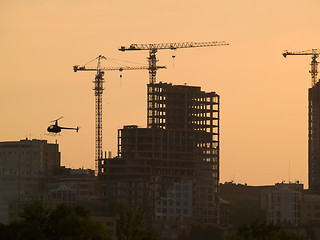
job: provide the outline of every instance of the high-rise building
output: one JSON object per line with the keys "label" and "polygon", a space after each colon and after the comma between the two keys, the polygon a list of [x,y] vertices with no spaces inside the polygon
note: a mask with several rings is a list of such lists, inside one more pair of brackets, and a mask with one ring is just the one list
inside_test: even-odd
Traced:
{"label": "high-rise building", "polygon": [[309,189],[314,193],[320,194],[320,84],[318,81],[313,87],[309,89],[309,135],[308,154],[309,176]]}
{"label": "high-rise building", "polygon": [[155,84],[148,84],[148,128],[139,128],[135,126],[126,126],[118,131],[118,157],[101,159],[99,163],[99,176],[103,181],[105,197],[116,205],[122,203],[133,205],[144,203],[149,206],[149,216],[153,224],[162,230],[163,237],[170,238],[175,238],[177,233],[188,225],[198,222],[217,223],[218,219],[219,148],[219,96],[214,92],[207,92],[201,91],[200,87],[194,87],[183,85],[174,85],[160,82]]}
{"label": "high-rise building", "polygon": [[0,142],[0,222],[7,222],[8,218],[8,207],[10,201],[19,200],[28,200],[35,194],[39,194],[40,192],[45,190],[45,185],[48,177],[53,174],[55,169],[60,166],[60,154],[57,144],[51,144],[44,140],[27,140],[4,142]]}

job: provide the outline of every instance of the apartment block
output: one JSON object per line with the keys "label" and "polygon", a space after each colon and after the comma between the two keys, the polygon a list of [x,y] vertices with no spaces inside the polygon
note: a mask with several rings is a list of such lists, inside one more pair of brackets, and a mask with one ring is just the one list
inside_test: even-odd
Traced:
{"label": "apartment block", "polygon": [[6,223],[8,220],[8,211],[9,201],[22,200],[26,200],[30,199],[35,195],[45,190],[45,185],[49,176],[53,175],[56,168],[60,167],[60,154],[57,144],[51,144],[44,140],[30,140],[26,139],[26,140],[6,142],[0,142],[0,222]]}

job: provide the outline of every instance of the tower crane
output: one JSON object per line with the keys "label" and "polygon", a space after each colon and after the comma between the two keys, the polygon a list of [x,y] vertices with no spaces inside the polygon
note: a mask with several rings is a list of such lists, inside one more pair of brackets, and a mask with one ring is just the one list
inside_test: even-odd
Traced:
{"label": "tower crane", "polygon": [[230,45],[224,41],[215,41],[213,42],[191,42],[171,43],[149,44],[132,44],[128,47],[122,46],[117,50],[122,51],[128,51],[145,50],[149,50],[149,55],[148,60],[149,66],[148,71],[149,69],[149,83],[155,83],[156,81],[156,75],[157,67],[156,62],[158,61],[156,58],[156,52],[160,49],[166,49],[175,50],[179,48],[185,48],[204,47],[217,46]]}
{"label": "tower crane", "polygon": [[[101,59],[107,60],[107,58],[101,55],[99,56],[89,62],[89,63],[97,59],[97,67],[95,68],[85,66],[75,65],[73,67],[74,72],[81,71],[96,71],[95,81],[93,81],[94,85],[95,97],[95,169],[96,175],[98,172],[98,160],[102,158],[102,95],[104,88],[103,89],[104,77],[104,71],[112,71],[119,70],[117,71],[129,70],[133,70],[150,69],[146,66],[139,66],[131,67],[127,66],[121,67],[101,67]],[[158,66],[157,69],[166,68],[165,66]]]}
{"label": "tower crane", "polygon": [[[204,47],[219,46],[230,45],[224,41],[214,41],[212,42],[190,42],[170,43],[148,44],[132,44],[128,47],[122,46],[117,50],[122,51],[130,51],[145,50],[149,50],[149,54],[148,61],[149,65],[148,69],[149,73],[149,84],[154,84],[156,81],[157,64],[156,54],[159,49],[166,49],[175,50],[179,48],[185,48]],[[151,116],[154,116],[155,103],[154,94],[153,94],[152,95],[152,99],[148,100],[148,107],[149,105],[152,110],[151,111]],[[150,126],[154,126],[154,118],[152,118],[152,123],[151,121]],[[153,93],[154,91],[154,86],[152,85],[151,88],[151,92]],[[148,120],[150,117],[150,113],[148,110]]]}
{"label": "tower crane", "polygon": [[283,52],[283,56],[286,57],[288,56],[286,55],[311,55],[311,70],[309,71],[311,74],[311,79],[312,87],[318,82],[317,77],[318,72],[317,67],[319,63],[318,61],[317,63],[317,58],[318,58],[320,53],[320,49],[311,49],[309,50],[302,51],[296,52],[290,52],[286,50]]}

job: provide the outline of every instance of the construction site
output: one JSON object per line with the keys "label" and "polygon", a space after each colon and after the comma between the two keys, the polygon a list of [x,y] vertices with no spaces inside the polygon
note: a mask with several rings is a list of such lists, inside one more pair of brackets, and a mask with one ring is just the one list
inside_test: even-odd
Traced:
{"label": "construction site", "polygon": [[309,132],[308,154],[309,176],[309,189],[316,194],[320,194],[320,110],[320,83],[318,82],[311,87],[308,91],[309,113]]}
{"label": "construction site", "polygon": [[311,193],[316,194],[320,194],[320,136],[320,85],[318,77],[318,72],[317,68],[319,63],[316,59],[319,57],[320,51],[319,49],[311,49],[309,50],[300,51],[296,52],[284,51],[283,56],[286,57],[289,55],[306,56],[311,56],[311,60],[310,64],[311,68],[309,72],[311,75],[311,88],[308,89],[308,173],[309,189]]}
{"label": "construction site", "polygon": [[[128,47],[122,46],[118,51],[149,51],[148,66],[143,67],[107,68],[101,67],[100,61],[104,57],[99,55],[97,68],[88,68],[84,66],[74,66],[74,71],[98,71],[95,78],[96,116],[96,145],[95,170],[99,180],[100,195],[114,210],[123,203],[133,207],[143,204],[148,207],[147,213],[150,225],[162,233],[161,237],[167,239],[176,239],[183,230],[187,230],[190,226],[201,223],[224,225],[222,219],[229,219],[223,213],[221,201],[219,194],[219,180],[220,150],[219,146],[220,126],[220,96],[216,93],[202,91],[200,87],[174,84],[156,81],[157,70],[167,68],[163,66],[157,66],[156,52],[163,49],[175,50],[179,48],[186,48],[220,46],[229,45],[224,42],[209,42],[199,43],[187,42],[181,43],[147,44],[132,44]],[[117,143],[117,156],[113,157],[102,154],[102,108],[103,76],[105,70],[134,70],[136,69],[147,69],[149,73],[149,84],[147,84],[147,126],[128,125],[118,130]],[[320,194],[320,111],[320,89],[317,66],[320,49],[311,49],[306,51],[294,52],[284,51],[282,56],[301,55],[311,56],[311,86],[308,97],[309,118],[308,125],[308,150],[309,190],[311,194]]]}
{"label": "construction site", "polygon": [[[101,60],[106,58],[101,55],[97,57],[98,63],[96,68],[74,65],[74,71],[97,71],[94,82],[95,86],[96,132],[95,168],[99,181],[99,193],[113,210],[124,204],[133,207],[143,204],[147,209],[147,216],[152,227],[161,232],[163,238],[175,239],[184,230],[197,223],[219,224],[219,165],[219,95],[214,92],[203,92],[200,87],[181,85],[174,85],[170,83],[156,82],[157,69],[167,68],[163,66],[157,66],[156,52],[163,49],[174,50],[181,48],[220,46],[229,45],[224,42],[207,42],[199,43],[188,42],[184,43],[146,44],[132,44],[128,47],[121,46],[120,52],[145,50],[149,51],[148,66],[136,67],[106,68],[101,66]],[[149,72],[149,83],[147,87],[147,125],[144,129],[135,125],[126,126],[118,130],[117,157],[103,156],[102,145],[102,98],[104,77],[104,71],[113,70],[136,70],[146,68]]]}
{"label": "construction site", "polygon": [[[135,126],[126,126],[118,131],[118,153],[116,158],[99,159],[99,178],[105,182],[104,189],[106,200],[111,201],[115,205],[123,203],[133,206],[140,204],[147,204],[149,211],[149,216],[154,226],[162,230],[169,226],[170,230],[178,227],[182,230],[191,224],[203,222],[215,224],[218,220],[218,205],[219,161],[219,95],[214,92],[204,92],[198,87],[174,85],[160,82],[161,83],[148,84],[148,128],[139,128]],[[167,232],[165,237],[176,237]]]}

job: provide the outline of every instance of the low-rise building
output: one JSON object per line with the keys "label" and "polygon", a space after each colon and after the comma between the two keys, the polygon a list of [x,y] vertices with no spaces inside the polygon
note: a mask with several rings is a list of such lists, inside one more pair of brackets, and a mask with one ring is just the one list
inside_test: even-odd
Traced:
{"label": "low-rise building", "polygon": [[298,226],[301,221],[300,211],[301,203],[303,199],[303,185],[301,191],[298,191],[288,184],[280,184],[276,185],[276,189],[267,193],[266,214],[267,218],[267,222],[277,224],[290,224],[294,226]]}

